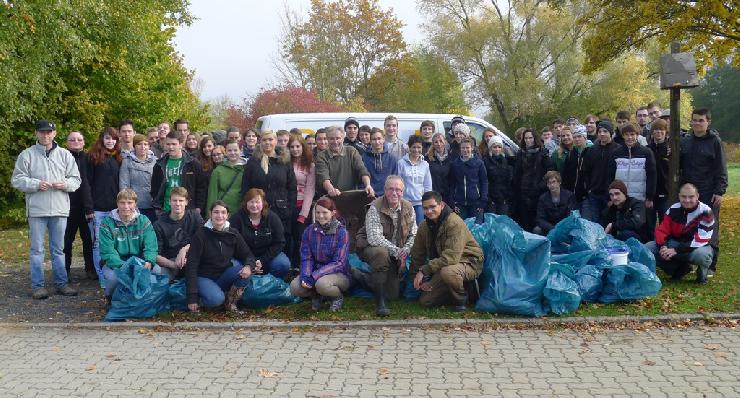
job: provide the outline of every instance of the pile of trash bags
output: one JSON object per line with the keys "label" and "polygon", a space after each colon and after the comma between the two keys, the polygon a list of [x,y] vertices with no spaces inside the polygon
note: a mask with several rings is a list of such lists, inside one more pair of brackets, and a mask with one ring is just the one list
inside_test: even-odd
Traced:
{"label": "pile of trash bags", "polygon": [[[184,278],[171,284],[168,276],[153,274],[144,265],[144,261],[136,257],[132,257],[119,268],[115,270],[119,283],[112,297],[111,306],[105,318],[108,322],[123,321],[130,319],[151,318],[160,313],[174,311],[187,311],[186,285]],[[284,305],[298,303],[301,299],[290,294],[288,283],[270,274],[264,275],[252,275],[249,279],[244,293],[240,301],[241,306],[247,308],[263,308],[273,305]]]}
{"label": "pile of trash bags", "polygon": [[[560,315],[576,311],[581,302],[611,303],[636,300],[656,295],[663,285],[655,273],[655,257],[635,239],[622,242],[606,234],[601,226],[582,218],[577,211],[562,221],[545,237],[525,232],[509,217],[486,213],[483,224],[476,224],[474,217],[465,221],[485,255],[484,269],[478,281],[482,294],[475,307],[478,311],[529,316],[543,316],[550,313]],[[611,257],[607,249],[621,249],[629,251],[629,264],[612,266]]]}

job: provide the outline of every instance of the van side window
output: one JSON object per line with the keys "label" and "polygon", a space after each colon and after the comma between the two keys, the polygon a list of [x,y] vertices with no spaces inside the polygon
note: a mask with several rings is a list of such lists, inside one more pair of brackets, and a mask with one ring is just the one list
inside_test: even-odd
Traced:
{"label": "van side window", "polygon": [[[480,142],[482,138],[483,132],[485,127],[477,123],[470,122],[466,122],[466,123],[470,129],[471,137],[475,138],[476,142]],[[451,135],[450,131],[451,129],[451,121],[444,121],[443,124],[446,135]]]}
{"label": "van side window", "polygon": [[261,130],[262,124],[263,126],[263,121],[258,119],[255,125],[255,131],[260,132]]}

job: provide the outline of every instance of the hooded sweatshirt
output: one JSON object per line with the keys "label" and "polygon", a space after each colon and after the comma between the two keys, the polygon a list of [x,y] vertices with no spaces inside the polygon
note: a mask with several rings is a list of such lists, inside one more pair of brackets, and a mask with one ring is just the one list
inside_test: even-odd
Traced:
{"label": "hooded sweatshirt", "polygon": [[151,192],[151,183],[154,165],[156,160],[152,151],[149,151],[145,160],[138,159],[134,152],[130,152],[123,160],[119,173],[119,189],[129,188],[133,189],[137,195],[137,204],[140,209],[149,209],[153,207]]}
{"label": "hooded sweatshirt", "polygon": [[212,172],[209,184],[206,208],[210,208],[211,204],[217,200],[222,200],[227,204],[228,208],[229,214],[234,214],[239,210],[242,197],[241,194],[241,187],[244,169],[246,161],[241,157],[236,164],[226,161],[219,164]]}
{"label": "hooded sweatshirt", "polygon": [[488,180],[484,163],[479,157],[473,157],[465,161],[460,156],[452,164],[449,179],[451,194],[450,193],[453,208],[459,206],[474,206],[485,209],[487,208],[488,194]]}
{"label": "hooded sweatshirt", "polygon": [[421,155],[416,164],[412,164],[408,153],[402,159],[398,161],[398,175],[402,177],[404,182],[404,198],[414,205],[421,205],[421,198],[424,193],[432,190],[432,180],[428,163]]}
{"label": "hooded sweatshirt", "polygon": [[114,209],[109,216],[105,217],[100,225],[99,240],[101,263],[110,268],[118,268],[131,257],[138,257],[155,265],[158,251],[157,238],[153,226],[147,217],[141,215],[135,209],[133,219],[127,223],[122,221],[118,213],[118,209]]}
{"label": "hooded sweatshirt", "polygon": [[224,271],[232,266],[231,259],[236,259],[246,266],[254,268],[255,260],[250,250],[237,230],[230,228],[228,220],[223,230],[219,231],[213,229],[213,225],[210,219],[200,228],[191,240],[191,245],[187,257],[186,275],[187,297],[188,304],[198,303],[198,287],[197,283],[198,277],[208,278],[214,280],[220,277]]}
{"label": "hooded sweatshirt", "polygon": [[397,174],[398,170],[398,159],[388,151],[388,145],[384,144],[383,151],[375,153],[371,151],[363,152],[362,157],[363,162],[370,176],[371,185],[376,193],[376,195],[381,195],[384,190],[385,179],[390,175]]}

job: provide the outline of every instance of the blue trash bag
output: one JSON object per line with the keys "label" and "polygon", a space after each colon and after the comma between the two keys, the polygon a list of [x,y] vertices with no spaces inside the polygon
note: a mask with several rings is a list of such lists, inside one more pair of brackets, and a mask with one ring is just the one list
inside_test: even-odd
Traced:
{"label": "blue trash bag", "polygon": [[170,311],[188,311],[187,302],[187,293],[186,284],[184,279],[181,279],[169,285],[169,295]]}
{"label": "blue trash bag", "polygon": [[599,301],[606,304],[615,303],[615,302],[636,300],[656,295],[662,287],[662,283],[655,273],[651,271],[647,266],[639,263],[631,262],[626,265],[612,267],[607,270],[606,274],[604,287],[601,295]]}
{"label": "blue trash bag", "polygon": [[[356,253],[351,253],[348,257],[348,262],[351,268],[355,268],[363,272],[368,273],[371,271],[369,265],[361,260]],[[348,294],[351,296],[370,299],[374,298],[373,292],[367,290],[361,287],[357,286],[352,286]]]}
{"label": "blue trash bag", "polygon": [[257,309],[275,305],[284,305],[298,303],[300,298],[292,295],[290,292],[289,284],[271,274],[257,275],[253,274],[248,280],[243,294],[239,302],[245,307]]}
{"label": "blue trash bag", "polygon": [[552,254],[551,259],[552,263],[566,264],[571,266],[575,272],[588,264],[591,259],[597,252],[591,251],[581,251],[579,252],[568,253],[562,254]]}
{"label": "blue trash bag", "polygon": [[607,268],[597,265],[589,264],[575,271],[575,277],[574,279],[578,287],[578,291],[581,297],[581,301],[586,302],[596,302],[601,295],[603,288],[603,280],[605,271]]}
{"label": "blue trash bag", "polygon": [[474,218],[470,218],[464,221],[469,229],[473,236],[485,255],[482,273],[478,278],[478,283],[481,296],[490,285],[493,278],[493,265],[500,256],[493,248],[494,235],[494,231],[490,226],[498,220],[504,218],[510,219],[509,217],[486,212],[484,215],[484,223],[480,224],[476,223]]}
{"label": "blue trash bag", "polygon": [[543,292],[546,307],[552,313],[560,315],[572,312],[578,309],[581,301],[581,296],[578,289],[578,286],[574,280],[575,276],[573,269],[569,264],[560,264],[554,262],[550,264],[550,272]]}
{"label": "blue trash bag", "polygon": [[654,255],[641,243],[636,238],[630,238],[625,242],[629,249],[629,261],[644,264],[654,273],[656,272],[656,261]]}
{"label": "blue trash bag", "polygon": [[581,251],[591,251],[601,248],[600,242],[606,235],[602,226],[580,217],[579,211],[573,211],[569,216],[562,220],[548,233],[547,238],[551,241],[553,253],[569,253]]}
{"label": "blue trash bag", "polygon": [[169,311],[169,277],[165,275],[156,275],[144,267],[144,260],[137,257],[132,257],[119,268],[114,270],[119,282],[112,296],[111,307],[106,316],[104,321],[123,321],[129,319],[150,318],[161,312]]}
{"label": "blue trash bag", "polygon": [[484,287],[481,296],[476,305],[476,310],[493,313],[502,313],[531,316],[542,316],[548,312],[543,305],[543,291],[548,276],[550,259],[550,242],[544,237],[525,232],[512,220],[507,217],[485,214],[484,227],[492,229],[491,251],[485,253],[486,256],[494,256],[491,266],[493,276],[488,287]]}

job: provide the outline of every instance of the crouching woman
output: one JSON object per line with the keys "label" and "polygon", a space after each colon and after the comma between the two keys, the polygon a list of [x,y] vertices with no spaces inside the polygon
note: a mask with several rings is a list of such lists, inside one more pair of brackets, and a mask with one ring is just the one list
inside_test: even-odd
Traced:
{"label": "crouching woman", "polygon": [[349,245],[349,238],[347,230],[336,218],[336,207],[333,201],[327,197],[323,197],[317,201],[315,208],[315,223],[311,225],[304,231],[300,248],[301,260],[300,275],[293,280],[290,286],[291,293],[297,297],[312,297],[312,308],[315,312],[320,309],[323,297],[331,298],[330,311],[338,311],[343,306],[343,293],[349,289],[350,283],[350,268],[348,263]]}
{"label": "crouching woman", "polygon": [[[227,206],[223,201],[217,200],[212,203],[209,210],[210,218],[196,233],[191,240],[191,245],[187,255],[186,280],[188,309],[194,312],[198,311],[201,303],[204,307],[216,307],[224,304],[225,309],[229,311],[236,310],[236,305],[243,293],[248,279],[251,275],[255,262],[254,257],[239,232],[229,226]],[[232,265],[232,259],[237,260],[242,264]]]}
{"label": "crouching woman", "polygon": [[100,228],[99,237],[99,243],[100,255],[104,280],[104,292],[108,303],[118,284],[118,279],[114,269],[120,268],[130,257],[137,257],[145,261],[145,267],[155,272],[159,270],[158,265],[154,271],[152,267],[156,264],[158,246],[155,232],[151,223],[147,217],[140,214],[137,208],[137,193],[128,187],[120,191],[116,198],[117,208],[111,211],[109,215],[103,218]]}

